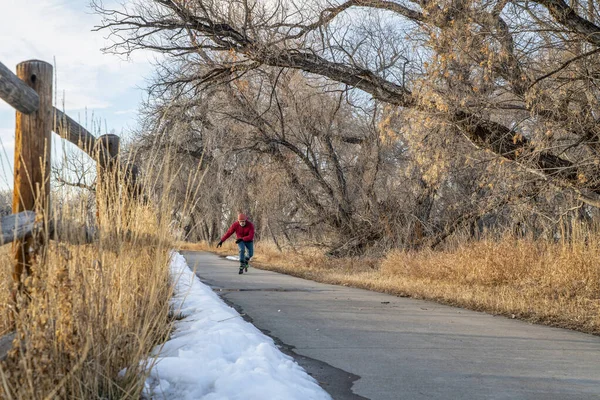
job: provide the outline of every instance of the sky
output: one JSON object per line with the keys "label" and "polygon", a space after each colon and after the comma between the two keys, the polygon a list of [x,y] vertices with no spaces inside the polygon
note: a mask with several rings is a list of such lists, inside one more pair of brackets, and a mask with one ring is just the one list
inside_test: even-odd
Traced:
{"label": "sky", "polygon": [[[100,49],[111,43],[106,37],[107,31],[93,32],[93,28],[100,23],[100,17],[92,13],[88,0],[0,0],[0,61],[15,73],[17,63],[32,59],[37,59],[51,63],[55,68],[55,107],[65,110],[67,114],[91,130],[92,117],[101,128],[92,132],[97,135],[112,132],[125,136],[130,129],[136,126],[136,112],[144,93],[143,89],[152,73],[152,54],[143,52],[135,53],[130,61],[111,54],[104,54]],[[12,185],[12,167],[14,155],[14,137],[15,111],[0,99],[0,185],[0,191]],[[63,148],[59,139],[54,135],[55,139],[53,145],[55,152]],[[105,4],[112,4],[114,0],[107,0]]]}
{"label": "sky", "polygon": [[186,317],[175,323],[174,331],[169,341],[155,349],[150,376],[146,381],[145,396],[154,400],[237,400],[331,400],[329,394],[290,357],[279,350],[272,339],[244,320],[237,311],[227,305],[191,271],[182,255],[174,251],[171,262],[171,275],[176,283],[175,294],[172,300],[173,307]]}

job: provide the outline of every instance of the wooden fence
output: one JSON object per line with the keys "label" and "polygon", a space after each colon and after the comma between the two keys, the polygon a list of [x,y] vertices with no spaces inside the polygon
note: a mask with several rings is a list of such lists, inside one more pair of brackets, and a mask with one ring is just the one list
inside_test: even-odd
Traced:
{"label": "wooden fence", "polygon": [[[110,134],[96,137],[67,115],[52,105],[53,81],[53,67],[48,63],[36,59],[17,64],[16,75],[0,62],[0,97],[16,110],[14,170],[14,183],[12,209],[13,214],[0,219],[0,245],[13,242],[14,265],[13,278],[18,284],[24,273],[28,274],[37,248],[48,240],[44,235],[57,229],[57,224],[49,219],[50,194],[51,138],[52,132],[74,144],[96,161],[98,168],[98,177],[114,169],[118,159],[120,140],[118,136]],[[137,168],[132,164],[124,169],[128,184],[135,195],[139,190],[136,180],[137,176]],[[36,215],[35,210],[42,211]]]}

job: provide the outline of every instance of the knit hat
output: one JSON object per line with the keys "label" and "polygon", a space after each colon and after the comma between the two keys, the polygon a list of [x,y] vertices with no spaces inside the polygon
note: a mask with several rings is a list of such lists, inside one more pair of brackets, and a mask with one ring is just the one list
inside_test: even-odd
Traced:
{"label": "knit hat", "polygon": [[241,213],[239,214],[238,215],[238,221],[246,221],[247,219],[246,215],[242,213]]}

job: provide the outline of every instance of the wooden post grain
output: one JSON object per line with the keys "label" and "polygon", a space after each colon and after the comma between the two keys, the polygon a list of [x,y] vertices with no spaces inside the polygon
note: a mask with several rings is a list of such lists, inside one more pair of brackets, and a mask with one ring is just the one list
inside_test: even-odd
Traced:
{"label": "wooden post grain", "polygon": [[120,147],[120,137],[111,133],[97,137],[96,142],[96,153],[97,157],[96,162],[97,170],[96,189],[97,221],[99,226],[106,229],[109,221],[116,222],[117,211],[120,205],[115,204],[120,197],[119,183],[119,170],[118,159]]}
{"label": "wooden post grain", "polygon": [[117,160],[119,154],[120,146],[120,140],[119,136],[112,134],[106,134],[97,138],[96,141],[98,148],[98,163],[99,167],[103,169],[107,169],[113,167]]}
{"label": "wooden post grain", "polygon": [[8,69],[4,64],[0,63],[0,98],[1,98],[14,108],[22,113],[29,114],[37,110],[39,106],[39,98],[36,92],[28,86]]}
{"label": "wooden post grain", "polygon": [[[39,98],[39,105],[36,111],[27,114],[17,111],[16,118],[14,176],[13,213],[17,213],[27,210],[37,210],[42,219],[46,219],[50,202],[51,133],[53,126],[53,107],[52,103],[53,69],[51,65],[45,62],[37,60],[31,60],[17,64],[17,76],[26,84],[36,92]],[[13,279],[17,282],[21,282],[23,273],[30,274],[34,256],[33,251],[37,246],[35,234],[25,239],[15,241],[13,246],[15,262],[13,273]]]}
{"label": "wooden post grain", "polygon": [[95,155],[94,151],[96,144],[96,139],[92,134],[63,112],[55,108],[54,111],[55,115],[53,121],[54,126],[53,129],[58,135],[77,146],[95,160]]}

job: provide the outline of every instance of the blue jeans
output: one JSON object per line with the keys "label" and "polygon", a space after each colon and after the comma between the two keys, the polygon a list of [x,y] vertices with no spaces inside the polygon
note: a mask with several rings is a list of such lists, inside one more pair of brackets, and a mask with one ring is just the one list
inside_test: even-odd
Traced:
{"label": "blue jeans", "polygon": [[[242,241],[238,243],[239,253],[239,259],[241,264],[247,263],[253,255],[253,242],[246,242]],[[246,253],[246,249],[247,251],[247,255],[245,255]]]}

